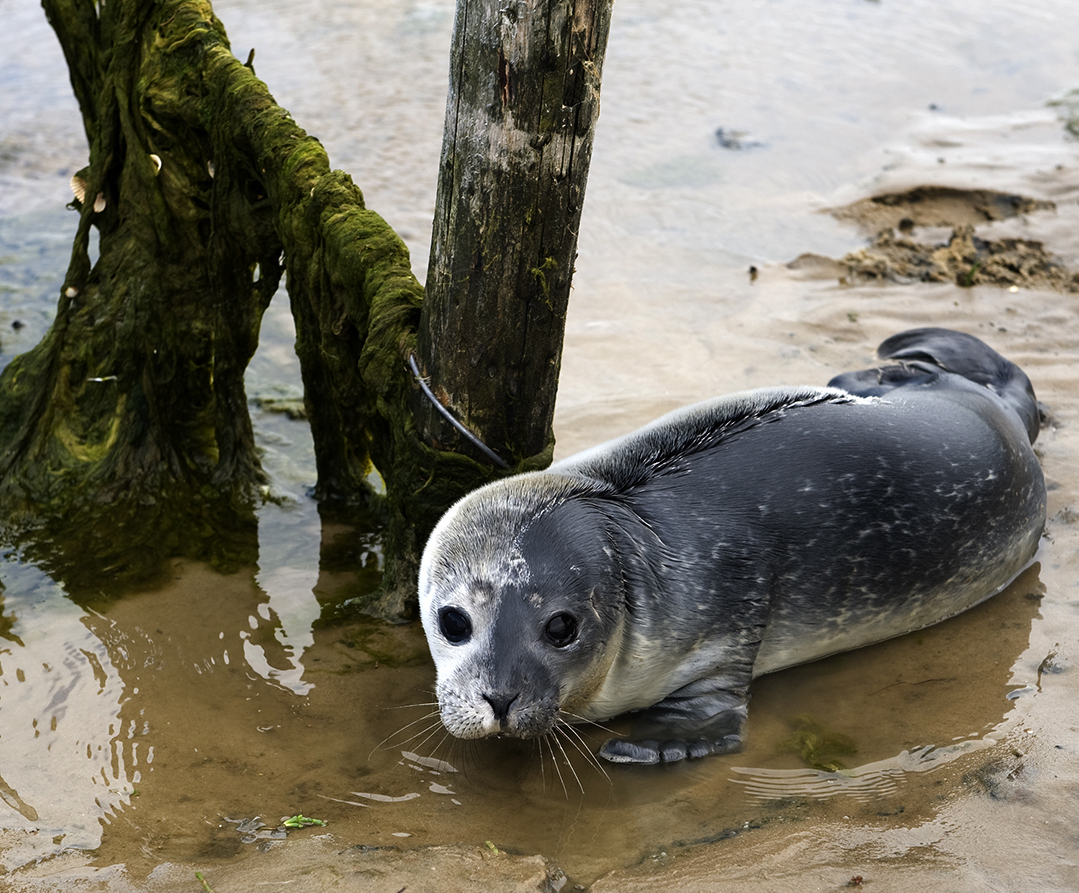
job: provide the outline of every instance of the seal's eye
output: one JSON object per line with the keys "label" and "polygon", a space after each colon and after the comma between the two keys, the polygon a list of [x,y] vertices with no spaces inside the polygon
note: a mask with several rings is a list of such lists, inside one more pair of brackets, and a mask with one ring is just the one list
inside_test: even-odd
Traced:
{"label": "seal's eye", "polygon": [[545,632],[551,643],[560,648],[568,645],[575,640],[577,633],[577,619],[566,611],[555,615],[549,620],[545,628]]}
{"label": "seal's eye", "polygon": [[471,622],[467,614],[454,607],[445,607],[440,610],[438,616],[440,633],[452,644],[461,644],[470,638],[472,630]]}

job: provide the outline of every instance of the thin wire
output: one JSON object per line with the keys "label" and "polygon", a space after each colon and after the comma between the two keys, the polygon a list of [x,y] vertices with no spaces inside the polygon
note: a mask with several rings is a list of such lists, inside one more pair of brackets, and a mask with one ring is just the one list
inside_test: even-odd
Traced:
{"label": "thin wire", "polygon": [[410,368],[425,395],[446,420],[488,458],[499,467],[504,469],[509,467],[507,463],[455,418],[434,394],[420,372],[414,354],[410,354],[409,359]]}

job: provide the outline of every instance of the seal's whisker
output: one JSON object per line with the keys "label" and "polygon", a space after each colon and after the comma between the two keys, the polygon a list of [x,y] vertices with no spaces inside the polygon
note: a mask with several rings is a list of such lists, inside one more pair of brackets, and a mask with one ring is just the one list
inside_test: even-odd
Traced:
{"label": "seal's whisker", "polygon": [[[583,717],[565,710],[560,709],[559,712],[562,716],[569,717],[569,719],[575,721],[571,724],[578,724],[587,725],[594,728],[612,735],[617,735],[618,733],[596,721],[587,719]],[[566,721],[567,725],[572,723]]]}
{"label": "seal's whisker", "polygon": [[438,700],[428,702],[422,702],[410,704],[394,705],[381,705],[379,709],[388,710],[392,710],[409,709],[421,707],[425,707],[438,706]]}
{"label": "seal's whisker", "polygon": [[542,791],[546,792],[547,788],[547,782],[544,761],[545,763],[543,744],[545,735],[536,740],[536,745],[539,755],[539,761]]}
{"label": "seal's whisker", "polygon": [[[448,757],[452,757],[456,745],[459,739],[453,738],[443,726],[443,732],[441,736],[437,741],[430,749],[431,754],[436,753],[446,744],[448,739],[451,745],[449,749]],[[445,762],[451,762],[449,759]]]}
{"label": "seal's whisker", "polygon": [[393,737],[400,734],[406,730],[422,722],[429,720],[434,717],[440,717],[439,710],[428,711],[428,712],[414,720],[400,727],[380,742],[380,746]]}
{"label": "seal's whisker", "polygon": [[427,744],[440,730],[445,730],[440,721],[425,729],[419,732],[408,741],[412,741],[426,733],[425,737],[414,746],[417,750]]}
{"label": "seal's whisker", "polygon": [[[563,745],[556,733],[550,736],[558,746],[566,765],[573,776],[581,793],[584,794],[585,790],[583,785],[567,754]],[[566,794],[568,799],[568,790]]]}
{"label": "seal's whisker", "polygon": [[441,724],[439,720],[431,724],[416,732],[408,738],[394,743],[393,747],[400,747],[411,743],[424,736],[422,743],[426,742],[430,738],[432,733],[438,730]]}
{"label": "seal's whisker", "polygon": [[553,744],[551,741],[551,734],[546,734],[540,740],[546,744],[550,755],[551,764],[554,770],[554,774],[552,780],[551,790],[554,791],[554,780],[556,777],[563,788],[564,795],[568,797],[568,792],[561,774]]}
{"label": "seal's whisker", "polygon": [[[438,711],[432,711],[421,717],[394,731],[379,742],[371,751],[372,756],[377,750],[396,748],[407,744],[441,724],[441,719]],[[409,737],[402,740],[394,741],[392,745],[387,744],[411,727],[432,719],[432,717],[438,717],[437,721],[426,726],[422,729]]]}
{"label": "seal's whisker", "polygon": [[599,759],[588,746],[582,734],[570,724],[564,722],[555,727],[555,731],[560,732],[587,760],[595,768],[610,782],[610,778]]}
{"label": "seal's whisker", "polygon": [[596,768],[606,777],[609,783],[610,778],[599,764],[597,759],[577,732],[568,728],[556,729],[556,732],[560,733],[573,748],[583,755],[589,764]]}
{"label": "seal's whisker", "polygon": [[547,743],[551,753],[552,762],[559,781],[564,791],[564,795],[568,798],[568,791],[554,749],[552,741],[553,736],[549,733],[543,736]]}
{"label": "seal's whisker", "polygon": [[[459,739],[453,738],[445,730],[443,734],[431,747],[425,747],[426,742],[430,739],[431,735],[410,751],[402,750],[401,754],[407,762],[411,762],[415,759],[423,759],[427,758],[437,760],[453,767],[451,771],[458,772],[454,757],[455,745],[459,743]],[[444,748],[448,738],[451,743],[447,753]]]}
{"label": "seal's whisker", "polygon": [[426,713],[422,716],[412,721],[401,727],[394,732],[385,740],[389,740],[389,737],[400,734],[411,727],[430,719],[433,717],[440,717],[440,714],[438,710],[434,710]]}

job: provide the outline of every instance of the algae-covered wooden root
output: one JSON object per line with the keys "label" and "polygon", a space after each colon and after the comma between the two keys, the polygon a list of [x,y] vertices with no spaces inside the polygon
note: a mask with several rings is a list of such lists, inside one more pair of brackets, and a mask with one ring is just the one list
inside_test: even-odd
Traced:
{"label": "algae-covered wooden root", "polygon": [[[262,314],[287,268],[323,490],[362,495],[381,418],[396,413],[410,391],[404,362],[418,319],[421,290],[410,271],[407,251],[383,220],[364,208],[362,195],[346,175],[330,171],[325,151],[278,106],[251,68],[232,55],[222,27],[207,4],[196,0],[123,0],[98,6],[90,0],[44,0],[47,14],[64,48],[86,129],[91,161],[79,177],[84,193],[71,260],[52,329],[34,350],[14,360],[0,379],[0,488],[10,537],[61,565],[114,563],[110,550],[143,557],[147,566],[166,552],[205,554],[220,545],[222,530],[249,527],[244,551],[254,547],[253,507],[264,479],[254,444],[242,379],[256,347]],[[100,257],[90,265],[90,227],[100,233]]]}
{"label": "algae-covered wooden root", "polygon": [[[499,110],[502,137],[518,149],[508,169],[497,145],[489,153],[445,152],[434,254],[438,299],[420,323],[422,294],[403,243],[381,217],[365,208],[361,192],[273,99],[248,62],[238,61],[208,3],[197,0],[43,0],[65,53],[89,142],[89,165],[77,175],[79,223],[55,323],[38,347],[13,361],[0,379],[0,492],[8,538],[69,579],[76,568],[91,582],[100,569],[144,574],[168,554],[210,555],[225,563],[252,560],[256,543],[254,509],[264,483],[248,413],[242,374],[256,349],[262,313],[286,273],[318,470],[318,495],[339,505],[378,502],[367,480],[375,467],[385,483],[385,573],[382,591],[357,607],[397,620],[408,616],[414,604],[417,555],[436,519],[456,498],[495,475],[494,466],[431,422],[437,415],[408,367],[415,356],[439,377],[437,397],[507,458],[510,472],[548,464],[553,444],[550,423],[609,13],[611,0],[532,0],[508,12],[487,4],[483,20],[459,11],[458,35],[480,27],[483,46],[459,94]],[[479,184],[495,199],[489,219],[512,225],[475,231],[463,216],[461,195]],[[479,355],[482,381],[456,374]],[[90,263],[90,228],[99,230],[100,257]],[[515,212],[498,195],[524,196],[527,207]],[[475,326],[495,309],[496,326]],[[460,269],[472,282],[458,289]],[[459,307],[471,322],[456,324]]]}

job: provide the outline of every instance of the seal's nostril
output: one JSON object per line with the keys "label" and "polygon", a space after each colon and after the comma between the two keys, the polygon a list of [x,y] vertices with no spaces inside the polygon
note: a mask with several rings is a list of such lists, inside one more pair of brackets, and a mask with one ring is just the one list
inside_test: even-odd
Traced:
{"label": "seal's nostril", "polygon": [[495,718],[501,726],[505,727],[511,705],[517,700],[519,693],[510,695],[505,693],[484,694],[484,699],[491,705]]}

